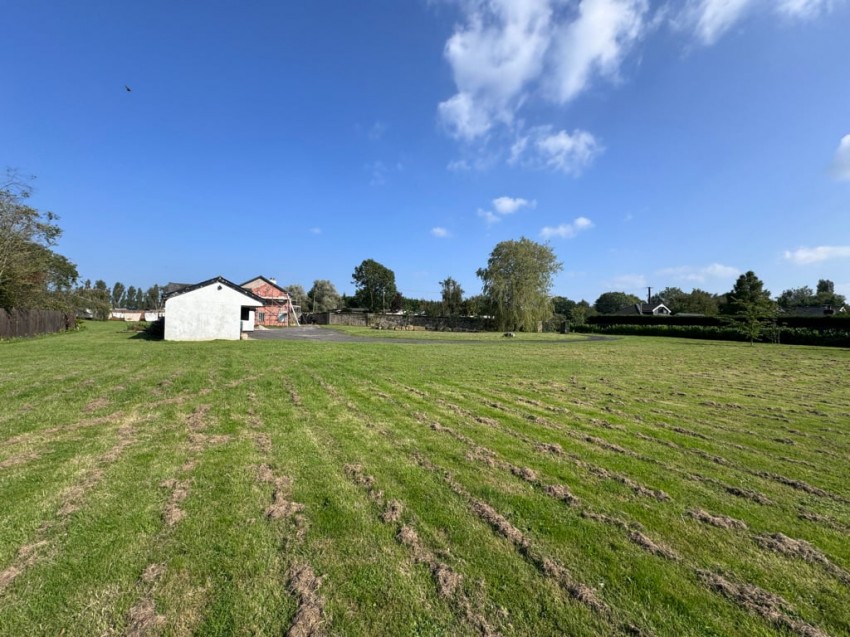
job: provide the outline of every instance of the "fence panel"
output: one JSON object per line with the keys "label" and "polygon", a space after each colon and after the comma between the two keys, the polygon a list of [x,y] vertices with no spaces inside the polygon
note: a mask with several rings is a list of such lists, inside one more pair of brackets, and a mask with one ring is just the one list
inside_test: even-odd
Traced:
{"label": "fence panel", "polygon": [[55,310],[19,310],[15,309],[9,310],[0,309],[0,339],[35,336],[34,335],[58,332],[68,328],[65,313]]}

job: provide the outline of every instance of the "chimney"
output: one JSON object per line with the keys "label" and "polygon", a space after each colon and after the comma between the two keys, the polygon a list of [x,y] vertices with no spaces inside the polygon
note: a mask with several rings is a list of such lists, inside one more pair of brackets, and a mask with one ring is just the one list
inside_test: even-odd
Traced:
{"label": "chimney", "polygon": [[269,277],[269,281],[273,284],[276,284],[277,282],[276,278],[272,277]]}

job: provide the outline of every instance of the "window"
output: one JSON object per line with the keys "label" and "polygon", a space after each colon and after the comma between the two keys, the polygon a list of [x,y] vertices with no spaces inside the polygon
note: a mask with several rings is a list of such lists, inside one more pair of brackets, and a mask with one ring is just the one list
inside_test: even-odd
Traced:
{"label": "window", "polygon": [[278,322],[279,322],[283,323],[287,321],[287,313],[285,312],[280,312],[277,318]]}
{"label": "window", "polygon": [[263,312],[259,312],[258,315],[258,319],[260,323],[264,322],[265,318],[265,313]]}

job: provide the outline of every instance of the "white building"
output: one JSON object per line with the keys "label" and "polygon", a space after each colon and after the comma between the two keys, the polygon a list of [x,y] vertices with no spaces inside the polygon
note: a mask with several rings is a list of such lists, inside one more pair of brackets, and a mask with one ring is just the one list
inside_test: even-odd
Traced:
{"label": "white building", "polygon": [[182,341],[239,340],[243,333],[253,331],[255,318],[255,308],[264,306],[264,300],[249,291],[219,276],[213,279],[178,289],[165,298],[165,340]]}

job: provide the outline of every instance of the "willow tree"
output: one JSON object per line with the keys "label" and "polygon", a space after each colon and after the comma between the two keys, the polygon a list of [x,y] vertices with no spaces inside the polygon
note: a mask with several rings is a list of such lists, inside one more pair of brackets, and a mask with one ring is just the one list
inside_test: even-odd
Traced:
{"label": "willow tree", "polygon": [[492,306],[497,329],[508,330],[536,331],[539,322],[549,319],[553,312],[549,293],[552,286],[552,278],[563,268],[551,248],[523,237],[516,241],[512,240],[501,242],[493,249],[486,268],[477,270],[477,275],[483,281],[483,293]]}

